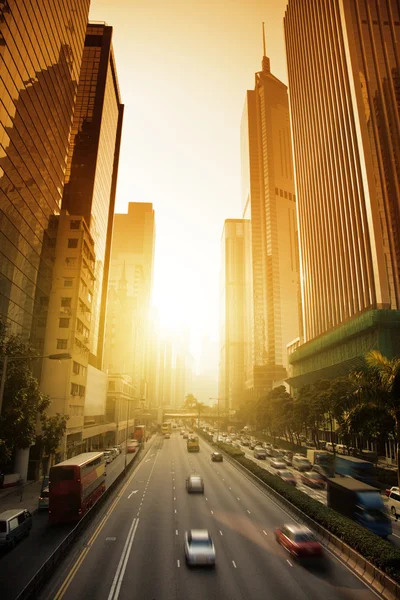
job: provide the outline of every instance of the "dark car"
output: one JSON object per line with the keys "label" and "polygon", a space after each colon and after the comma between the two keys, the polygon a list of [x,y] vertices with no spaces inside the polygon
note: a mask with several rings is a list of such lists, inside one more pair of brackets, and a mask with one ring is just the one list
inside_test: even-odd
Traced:
{"label": "dark car", "polygon": [[285,465],[291,466],[292,464],[293,453],[291,452],[287,452],[282,458],[282,460],[287,464]]}
{"label": "dark car", "polygon": [[223,456],[221,453],[217,452],[213,452],[211,455],[211,460],[214,462],[223,462]]}
{"label": "dark car", "polygon": [[311,471],[317,473],[323,478],[326,483],[328,479],[335,477],[335,475],[333,471],[328,469],[322,465],[314,465]]}
{"label": "dark car", "polygon": [[276,541],[295,557],[300,559],[316,557],[321,557],[323,552],[321,544],[316,539],[314,535],[307,527],[289,524],[275,530]]}
{"label": "dark car", "polygon": [[301,473],[300,477],[301,483],[313,488],[317,488],[321,489],[326,487],[326,483],[324,479],[319,473],[312,471],[308,471]]}

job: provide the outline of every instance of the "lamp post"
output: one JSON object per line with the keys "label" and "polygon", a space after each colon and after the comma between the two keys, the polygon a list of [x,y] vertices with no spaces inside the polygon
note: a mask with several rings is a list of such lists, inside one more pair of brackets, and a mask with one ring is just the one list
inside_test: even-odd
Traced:
{"label": "lamp post", "polygon": [[72,358],[71,354],[67,353],[58,353],[56,354],[52,354],[41,356],[12,356],[4,355],[3,360],[3,364],[1,380],[0,385],[0,415],[1,415],[5,384],[8,363],[9,361],[24,360],[42,359],[59,360],[67,360]]}

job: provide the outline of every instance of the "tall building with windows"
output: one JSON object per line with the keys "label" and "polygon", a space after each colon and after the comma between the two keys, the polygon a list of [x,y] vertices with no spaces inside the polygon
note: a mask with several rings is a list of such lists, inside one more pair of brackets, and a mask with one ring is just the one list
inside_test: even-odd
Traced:
{"label": "tall building with windows", "polygon": [[142,398],[147,396],[148,362],[148,348],[149,326],[153,273],[155,234],[155,218],[152,204],[131,202],[128,206],[128,213],[115,213],[112,245],[109,290],[110,301],[107,310],[107,324],[104,367],[110,373],[129,373]]}
{"label": "tall building with windows", "polygon": [[241,127],[243,217],[251,221],[251,228],[245,238],[246,245],[251,255],[251,274],[249,278],[252,293],[251,324],[246,333],[251,348],[245,361],[246,385],[249,395],[260,396],[285,379],[287,364],[286,345],[299,335],[299,280],[296,208],[287,87],[270,72],[270,60],[266,55],[264,36],[264,53],[261,71],[256,73],[254,90],[247,91]]}
{"label": "tall building with windows", "polygon": [[80,71],[90,0],[46,0],[46,10],[39,10],[37,4],[18,0],[3,0],[0,4],[0,317],[8,323],[10,333],[18,333],[35,345],[40,353],[43,349],[54,258],[49,223],[53,216],[60,213],[67,160],[67,153]]}
{"label": "tall building with windows", "polygon": [[95,244],[96,265],[95,272],[95,286],[92,310],[92,324],[89,343],[90,355],[90,363],[98,369],[102,368],[111,245],[123,112],[112,45],[112,34],[113,28],[104,24],[89,23],[87,27],[70,145],[62,207],[71,214],[84,216]]}
{"label": "tall building with windows", "polygon": [[221,285],[220,306],[220,358],[219,389],[220,406],[226,410],[239,408],[245,397],[245,367],[249,341],[246,337],[246,324],[249,314],[248,297],[248,283],[245,276],[248,272],[246,250],[246,230],[250,228],[250,221],[241,219],[229,219],[225,221],[222,239]]}
{"label": "tall building with windows", "polygon": [[336,0],[312,3],[305,0],[290,0],[285,14],[284,25],[287,55],[298,211],[304,335],[303,344],[296,343],[290,350],[291,384],[298,387],[317,378],[337,376],[358,365],[366,351],[377,348],[390,357],[400,354],[400,125],[400,86],[398,37],[400,32],[400,8],[398,2],[387,0],[378,3],[372,0]]}

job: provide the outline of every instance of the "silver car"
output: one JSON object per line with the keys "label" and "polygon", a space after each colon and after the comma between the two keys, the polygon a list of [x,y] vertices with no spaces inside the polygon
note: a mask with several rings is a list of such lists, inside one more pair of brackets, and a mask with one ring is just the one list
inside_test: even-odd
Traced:
{"label": "silver car", "polygon": [[186,562],[188,565],[201,566],[206,566],[215,567],[216,555],[214,545],[211,537],[207,530],[192,529],[186,532],[185,535],[185,540],[184,547]]}

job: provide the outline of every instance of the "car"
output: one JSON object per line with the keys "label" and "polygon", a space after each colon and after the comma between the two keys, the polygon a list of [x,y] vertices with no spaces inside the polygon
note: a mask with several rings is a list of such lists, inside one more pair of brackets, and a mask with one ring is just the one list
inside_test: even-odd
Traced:
{"label": "car", "polygon": [[276,469],[283,470],[281,469],[285,469],[286,465],[284,461],[283,463],[283,460],[279,458],[271,458],[270,461],[270,466]]}
{"label": "car", "polygon": [[307,445],[305,446],[311,447],[315,447],[315,442],[313,440],[309,439],[307,439],[305,443]]}
{"label": "car", "polygon": [[204,493],[204,483],[202,478],[198,475],[191,475],[187,477],[186,482],[186,488],[189,494],[190,493]]}
{"label": "car", "polygon": [[400,488],[396,486],[392,486],[391,488],[385,490],[385,495],[389,497],[391,492],[394,492],[400,494]]}
{"label": "car", "polygon": [[214,545],[211,536],[207,530],[191,529],[193,530],[186,531],[185,536],[184,548],[186,564],[190,566],[206,566],[215,567],[216,559],[216,554]]}
{"label": "car", "polygon": [[293,453],[291,452],[287,452],[282,458],[282,460],[287,464],[285,465],[291,466],[292,464]]}
{"label": "car", "polygon": [[318,473],[314,471],[307,471],[301,473],[300,478],[302,484],[309,486],[307,487],[323,489],[326,485],[324,478]]}
{"label": "car", "polygon": [[225,443],[230,444],[232,441],[233,440],[229,437],[226,437],[225,439]]}
{"label": "car", "polygon": [[107,450],[103,452],[103,455],[105,459],[105,463],[108,464],[112,462],[113,460],[113,455],[111,451]]}
{"label": "car", "polygon": [[322,465],[314,465],[310,471],[315,472],[319,474],[324,480],[327,483],[328,479],[333,478],[335,477],[335,473],[331,470],[328,469]]}
{"label": "car", "polygon": [[258,459],[266,459],[267,454],[265,449],[261,447],[256,447],[254,450],[254,457]]}
{"label": "car", "polygon": [[390,492],[387,505],[389,510],[391,513],[396,519],[397,520],[400,513],[400,494],[398,488],[392,488],[392,491]]}
{"label": "car", "polygon": [[188,439],[188,434],[186,431],[183,435],[183,439]]}
{"label": "car", "polygon": [[49,478],[50,477],[46,476],[43,478],[40,495],[38,501],[38,510],[48,510],[49,506]]}
{"label": "car", "polygon": [[165,433],[164,435],[164,439],[170,439],[170,434],[169,433]]}
{"label": "car", "polygon": [[295,454],[292,459],[292,465],[296,470],[303,471],[310,471],[312,467],[310,461],[301,454]]}
{"label": "car", "polygon": [[25,508],[21,508],[17,509],[9,509],[0,514],[0,547],[6,547],[10,549],[14,548],[17,541],[23,537],[29,535],[32,525],[32,516],[29,510]]}
{"label": "car", "polygon": [[120,445],[118,445],[120,444],[116,445],[113,447],[114,449],[117,453],[117,455],[121,454],[122,450]]}
{"label": "car", "polygon": [[241,449],[241,445],[240,442],[236,441],[235,440],[232,444],[232,446],[236,448]]}
{"label": "car", "polygon": [[241,444],[244,446],[248,447],[250,443],[248,439],[243,439],[242,441],[241,439]]}
{"label": "car", "polygon": [[297,482],[295,477],[293,473],[289,470],[278,470],[276,474],[284,481],[296,487],[297,483]]}
{"label": "car", "polygon": [[326,447],[327,442],[324,440],[319,440],[319,449],[324,450]]}
{"label": "car", "polygon": [[323,553],[321,545],[310,530],[306,527],[295,524],[288,524],[276,529],[275,534],[276,541],[280,544],[293,556],[299,559],[317,557],[321,557]]}
{"label": "car", "polygon": [[217,452],[213,452],[211,455],[211,460],[214,462],[223,462],[223,456],[221,453]]}
{"label": "car", "polygon": [[114,460],[118,455],[118,454],[117,450],[113,447],[111,448],[106,448],[106,451],[111,453],[112,460]]}

